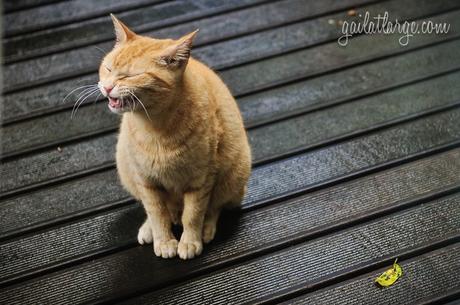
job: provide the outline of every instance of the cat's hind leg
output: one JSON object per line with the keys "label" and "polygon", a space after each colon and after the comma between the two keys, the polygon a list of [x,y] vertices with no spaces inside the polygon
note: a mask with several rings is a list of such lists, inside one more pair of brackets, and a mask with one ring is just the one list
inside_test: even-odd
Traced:
{"label": "cat's hind leg", "polygon": [[237,185],[237,189],[232,189],[228,187],[228,183],[223,183],[221,184],[216,184],[211,199],[205,218],[203,225],[203,229],[202,238],[204,243],[209,243],[214,239],[216,232],[218,220],[221,212],[223,208],[232,209],[236,208],[240,206],[246,191],[246,186],[241,184]]}
{"label": "cat's hind leg", "polygon": [[218,218],[219,218],[221,210],[221,208],[217,208],[213,206],[208,209],[208,210],[205,216],[205,219],[203,225],[203,229],[202,238],[204,243],[208,243],[212,241],[214,239],[216,231]]}

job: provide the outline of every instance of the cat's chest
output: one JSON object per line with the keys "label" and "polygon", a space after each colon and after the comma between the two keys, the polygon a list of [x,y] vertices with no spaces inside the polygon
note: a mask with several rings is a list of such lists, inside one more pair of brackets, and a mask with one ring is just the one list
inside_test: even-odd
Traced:
{"label": "cat's chest", "polygon": [[180,148],[167,146],[153,141],[148,143],[144,143],[140,146],[136,143],[130,147],[134,148],[130,154],[134,159],[139,168],[148,170],[150,172],[160,174],[167,171],[173,171],[182,167],[185,162],[185,152]]}
{"label": "cat's chest", "polygon": [[165,142],[152,137],[138,137],[140,135],[121,131],[118,141],[117,149],[120,153],[117,154],[117,162],[122,162],[128,165],[132,174],[143,179],[145,183],[149,183],[161,185],[168,189],[181,190],[195,183],[200,183],[199,178],[202,172],[207,169],[208,157],[208,150],[205,142],[201,141],[195,141],[189,138],[183,141],[176,140],[173,144],[169,141]]}
{"label": "cat's chest", "polygon": [[148,154],[137,154],[135,157],[135,162],[137,171],[146,182],[156,185],[160,185],[164,188],[179,191],[186,186],[193,177],[193,172],[191,164],[187,160],[186,153],[180,150],[161,147],[151,147]]}

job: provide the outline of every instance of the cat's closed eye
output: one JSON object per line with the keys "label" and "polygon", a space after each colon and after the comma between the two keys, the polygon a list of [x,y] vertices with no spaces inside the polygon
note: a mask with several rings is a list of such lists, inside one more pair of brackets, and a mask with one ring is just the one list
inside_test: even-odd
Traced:
{"label": "cat's closed eye", "polygon": [[119,75],[118,79],[124,79],[138,76],[144,74],[142,73],[139,73],[135,74],[123,74]]}

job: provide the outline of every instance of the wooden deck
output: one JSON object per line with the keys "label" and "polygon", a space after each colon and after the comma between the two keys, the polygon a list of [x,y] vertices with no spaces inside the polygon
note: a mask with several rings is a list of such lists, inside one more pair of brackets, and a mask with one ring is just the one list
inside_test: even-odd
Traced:
{"label": "wooden deck", "polygon": [[[396,0],[380,1],[358,0],[280,0],[187,1],[177,0],[64,0],[8,1],[4,2],[4,83],[0,201],[0,304],[66,304],[89,303],[160,304],[225,304],[258,303],[322,304],[435,304],[458,302],[460,292],[460,0]],[[193,55],[217,70],[236,96],[248,130],[254,158],[253,172],[241,211],[224,214],[217,237],[199,258],[189,261],[156,259],[151,247],[136,244],[137,230],[145,216],[141,206],[119,186],[113,157],[119,118],[109,113],[104,99],[82,106],[73,120],[69,119],[76,96],[63,103],[64,96],[77,86],[95,83],[102,50],[109,50],[114,43],[109,13],[113,12],[139,33],[160,37],[176,37],[200,27]],[[369,11],[372,17],[387,10],[391,19],[450,23],[452,31],[443,35],[415,35],[404,48],[398,44],[399,35],[357,35],[343,48],[336,41],[341,34],[339,20],[351,20],[348,10]],[[405,274],[393,287],[381,289],[374,285],[374,278],[391,265],[397,257]]]}

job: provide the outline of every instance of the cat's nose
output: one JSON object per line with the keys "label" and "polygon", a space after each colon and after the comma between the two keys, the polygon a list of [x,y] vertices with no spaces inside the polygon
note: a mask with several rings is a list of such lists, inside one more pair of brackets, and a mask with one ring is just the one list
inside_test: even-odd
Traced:
{"label": "cat's nose", "polygon": [[106,90],[107,95],[109,95],[113,88],[114,87],[104,87],[105,92]]}

